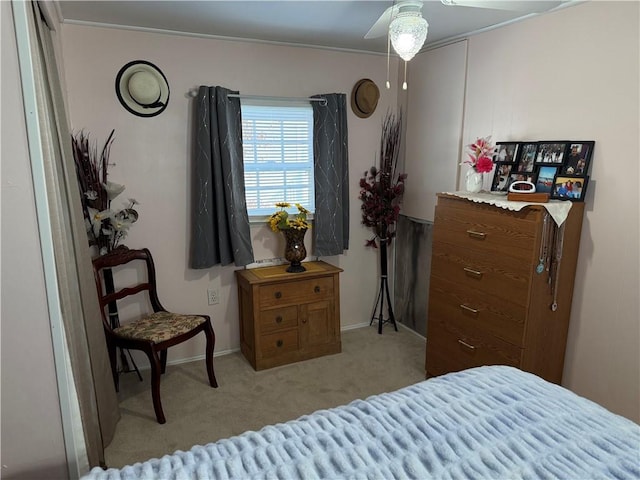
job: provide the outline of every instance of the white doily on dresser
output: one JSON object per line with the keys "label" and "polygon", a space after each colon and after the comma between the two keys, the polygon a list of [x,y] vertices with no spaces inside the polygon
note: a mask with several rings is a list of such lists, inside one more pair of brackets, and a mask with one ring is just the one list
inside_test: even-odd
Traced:
{"label": "white doily on dresser", "polygon": [[515,211],[519,211],[527,206],[536,205],[544,207],[552,217],[558,226],[562,225],[566,219],[573,203],[569,201],[551,200],[546,203],[531,202],[509,201],[506,195],[499,195],[488,193],[473,193],[461,191],[456,192],[445,192],[445,194],[455,196],[473,201],[477,203],[486,203],[501,208]]}

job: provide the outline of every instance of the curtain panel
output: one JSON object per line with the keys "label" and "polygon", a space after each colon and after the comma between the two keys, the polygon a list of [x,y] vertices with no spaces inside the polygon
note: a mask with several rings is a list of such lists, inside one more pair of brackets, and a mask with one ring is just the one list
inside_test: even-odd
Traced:
{"label": "curtain panel", "polygon": [[349,187],[347,109],[346,94],[331,94],[315,95],[314,98],[326,98],[326,106],[321,102],[312,102],[314,117],[314,166],[315,188],[315,206],[314,223],[312,231],[314,236],[314,256],[331,256],[341,254],[349,247]]}
{"label": "curtain panel", "polygon": [[192,211],[192,227],[190,261],[191,268],[198,269],[208,268],[218,264],[227,265],[233,263],[237,266],[244,266],[254,261],[249,222],[246,205],[244,182],[244,172],[242,148],[242,129],[240,100],[236,98],[229,98],[228,94],[237,93],[219,86],[213,87],[200,86],[196,101],[195,146],[193,170]]}
{"label": "curtain panel", "polygon": [[71,147],[69,129],[50,30],[42,19],[38,5],[33,2],[33,11],[37,42],[33,43],[33,66],[36,79],[36,89],[47,189],[47,198],[52,229],[52,237],[60,302],[71,367],[80,410],[88,460],[91,467],[104,465],[104,449],[112,440],[120,416],[117,397],[113,381],[100,314],[82,208],[80,194]]}

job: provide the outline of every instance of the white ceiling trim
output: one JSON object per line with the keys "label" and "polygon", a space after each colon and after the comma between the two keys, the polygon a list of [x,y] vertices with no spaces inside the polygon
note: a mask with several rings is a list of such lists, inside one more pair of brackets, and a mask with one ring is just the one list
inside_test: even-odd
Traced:
{"label": "white ceiling trim", "polygon": [[[226,36],[162,29],[147,27],[134,26],[78,20],[65,19],[63,23],[65,24],[92,27],[116,29],[162,34],[199,38],[213,39],[217,40],[264,44],[293,47],[307,48],[363,54],[379,56],[386,56],[386,53],[355,49],[317,45],[288,42]],[[396,56],[392,51],[392,56]]]}

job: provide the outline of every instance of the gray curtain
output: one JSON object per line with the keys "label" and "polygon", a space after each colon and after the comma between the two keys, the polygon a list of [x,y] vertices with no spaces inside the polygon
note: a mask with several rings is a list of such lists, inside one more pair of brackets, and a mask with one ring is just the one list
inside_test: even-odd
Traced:
{"label": "gray curtain", "polygon": [[69,130],[56,63],[51,31],[42,20],[38,4],[32,3],[36,31],[33,36],[39,41],[32,43],[32,53],[43,155],[47,187],[47,198],[52,228],[52,236],[61,309],[72,371],[80,410],[89,466],[104,465],[104,449],[112,440],[117,422],[120,417],[117,398],[112,378],[95,286],[79,191],[71,147]]}
{"label": "gray curtain", "polygon": [[349,189],[348,156],[347,105],[346,94],[326,94],[314,96],[316,98],[326,98],[326,105],[322,102],[312,102],[314,117],[314,166],[315,188],[315,209],[313,229],[314,241],[314,256],[329,256],[341,254],[349,247]]}
{"label": "gray curtain", "polygon": [[195,110],[196,114],[192,209],[192,227],[190,265],[195,269],[208,268],[218,264],[227,265],[234,262],[236,266],[244,266],[254,261],[245,196],[242,145],[241,103],[238,98],[229,98],[227,94],[236,93],[222,87],[199,86]]}

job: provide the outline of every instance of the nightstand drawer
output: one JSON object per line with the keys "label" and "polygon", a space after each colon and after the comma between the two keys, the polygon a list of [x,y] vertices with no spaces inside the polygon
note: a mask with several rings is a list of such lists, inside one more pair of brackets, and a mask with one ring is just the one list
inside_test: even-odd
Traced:
{"label": "nightstand drawer", "polygon": [[284,331],[261,336],[260,347],[263,359],[278,356],[287,353],[297,351],[299,347],[298,342],[298,332],[296,328],[292,330]]}
{"label": "nightstand drawer", "polygon": [[332,277],[322,277],[320,278],[310,279],[292,282],[285,282],[269,285],[264,285],[260,287],[259,294],[259,301],[261,309],[280,305],[287,305],[304,303],[319,300],[325,300],[334,296],[334,285]]}
{"label": "nightstand drawer", "polygon": [[434,241],[433,248],[431,272],[435,276],[457,284],[466,289],[477,289],[483,292],[526,306],[528,299],[531,275],[531,261],[523,262],[510,257],[494,255],[484,255],[480,252],[468,249],[464,249],[445,243]]}
{"label": "nightstand drawer", "polygon": [[515,257],[529,262],[536,240],[537,222],[541,212],[527,209],[517,212],[498,209],[488,210],[486,206],[481,206],[474,204],[465,205],[465,209],[446,205],[436,207],[435,216],[434,240],[454,245],[463,250],[472,249],[481,251],[485,254]]}
{"label": "nightstand drawer", "polygon": [[479,330],[470,328],[461,328],[453,322],[437,317],[430,317],[427,335],[427,367],[429,363],[432,352],[435,357],[453,358],[463,368],[470,368],[483,365],[503,365],[520,366],[522,349],[510,344]]}
{"label": "nightstand drawer", "polygon": [[260,318],[259,322],[260,326],[260,331],[262,334],[294,327],[298,326],[298,307],[294,305],[293,306],[269,310],[267,310],[260,312]]}
{"label": "nightstand drawer", "polygon": [[429,298],[429,317],[445,318],[457,325],[462,329],[475,328],[519,347],[523,346],[524,327],[526,319],[526,308],[510,301],[450,282],[437,277],[432,277]]}

